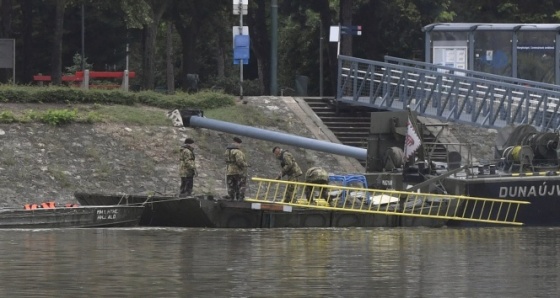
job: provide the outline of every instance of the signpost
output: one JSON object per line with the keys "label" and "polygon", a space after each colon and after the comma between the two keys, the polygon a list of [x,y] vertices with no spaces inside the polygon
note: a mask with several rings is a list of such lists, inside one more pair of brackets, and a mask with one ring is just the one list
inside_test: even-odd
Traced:
{"label": "signpost", "polygon": [[337,42],[337,57],[339,56],[340,52],[340,40],[341,40],[340,36],[343,34],[359,36],[362,34],[362,27],[361,25],[355,26],[343,26],[339,25],[337,26],[331,26],[330,28],[329,39],[330,42]]}
{"label": "signpost", "polygon": [[12,83],[15,84],[15,39],[0,39],[0,68],[12,68]]}
{"label": "signpost", "polygon": [[248,32],[248,27],[245,26],[247,29],[244,33],[243,19],[243,15],[247,15],[248,4],[248,0],[233,0],[233,15],[240,15],[240,20],[239,25],[237,28],[238,35],[235,35],[235,26],[233,31],[234,33],[234,64],[239,64],[240,68],[240,99],[243,100],[243,65],[248,64],[249,58],[249,49],[250,41]]}

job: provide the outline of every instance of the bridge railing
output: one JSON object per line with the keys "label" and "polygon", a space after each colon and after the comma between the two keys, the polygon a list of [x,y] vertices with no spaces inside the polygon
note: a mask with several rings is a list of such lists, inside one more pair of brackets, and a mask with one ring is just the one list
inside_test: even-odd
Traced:
{"label": "bridge railing", "polygon": [[560,91],[560,86],[552,84],[545,83],[499,75],[484,72],[460,69],[447,66],[437,65],[432,63],[428,63],[420,61],[412,60],[389,56],[385,56],[384,61],[388,63],[396,64],[446,73],[457,73],[461,75],[491,81],[508,83],[530,87],[556,91]]}
{"label": "bridge railing", "polygon": [[464,70],[454,69],[454,72],[428,69],[392,63],[368,60],[340,55],[339,60],[339,77],[337,87],[337,101],[370,106],[390,110],[403,110],[409,107],[421,115],[437,118],[446,121],[461,122],[480,126],[498,128],[511,124],[530,124],[542,131],[552,131],[560,128],[560,118],[558,111],[560,104],[560,91],[556,89],[547,89],[539,84],[528,86],[515,81],[501,81],[469,76]]}

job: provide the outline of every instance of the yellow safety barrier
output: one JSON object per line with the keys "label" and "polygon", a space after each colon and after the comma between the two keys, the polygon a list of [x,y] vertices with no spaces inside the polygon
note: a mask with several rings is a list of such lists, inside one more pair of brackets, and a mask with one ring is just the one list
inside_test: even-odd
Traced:
{"label": "yellow safety barrier", "polygon": [[[251,202],[282,204],[297,207],[336,211],[419,217],[438,219],[457,220],[500,224],[523,225],[515,220],[521,205],[528,204],[531,202],[499,199],[473,197],[458,195],[448,195],[387,190],[369,189],[336,185],[328,185],[312,184],[260,178],[251,179],[259,184],[254,198],[246,198],[245,200]],[[311,194],[312,199],[308,201],[306,193]]]}

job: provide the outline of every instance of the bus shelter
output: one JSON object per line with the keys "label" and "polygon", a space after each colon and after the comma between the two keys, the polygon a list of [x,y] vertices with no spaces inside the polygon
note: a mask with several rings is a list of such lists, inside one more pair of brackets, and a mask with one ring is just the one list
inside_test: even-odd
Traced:
{"label": "bus shelter", "polygon": [[425,61],[430,63],[506,76],[547,83],[560,85],[560,24],[526,24],[504,23],[433,23],[422,28],[425,35]]}

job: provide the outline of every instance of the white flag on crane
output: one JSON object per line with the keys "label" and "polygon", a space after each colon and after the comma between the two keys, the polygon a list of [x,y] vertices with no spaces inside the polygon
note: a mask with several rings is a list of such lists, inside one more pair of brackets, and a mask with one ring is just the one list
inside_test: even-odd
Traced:
{"label": "white flag on crane", "polygon": [[404,160],[407,161],[410,156],[420,147],[421,143],[421,141],[413,125],[412,124],[410,117],[408,118],[407,127],[407,133],[405,138],[404,155]]}

